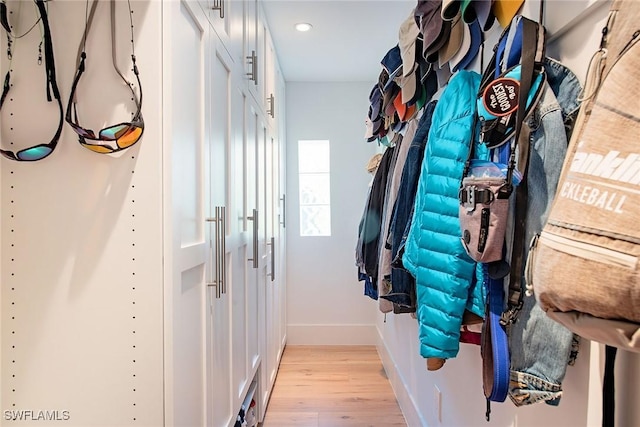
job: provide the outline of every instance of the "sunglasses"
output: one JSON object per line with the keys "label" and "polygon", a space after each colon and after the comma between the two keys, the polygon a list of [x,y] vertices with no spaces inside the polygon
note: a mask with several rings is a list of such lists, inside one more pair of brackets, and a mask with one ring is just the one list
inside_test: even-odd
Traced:
{"label": "sunglasses", "polygon": [[[36,161],[41,160],[47,157],[53,152],[57,145],[61,134],[63,122],[63,109],[60,95],[55,78],[55,69],[52,43],[46,8],[43,0],[36,0],[35,2],[39,11],[44,31],[45,57],[45,66],[47,78],[47,100],[51,103],[51,91],[57,101],[59,110],[59,123],[55,134],[50,142],[40,144],[14,152],[9,150],[0,149],[0,154],[8,159],[16,161]],[[4,2],[0,4],[0,23],[7,32],[9,40],[11,36],[11,28],[8,22],[6,5]],[[10,77],[10,71],[8,71],[4,80],[3,90],[0,100],[0,111],[11,88]]]}
{"label": "sunglasses", "polygon": [[[144,122],[141,111],[142,105],[142,88],[133,47],[133,25],[131,21],[132,58],[133,70],[137,80],[140,95],[134,90],[133,86],[124,76],[117,66],[115,58],[115,1],[111,0],[111,23],[113,50],[113,65],[117,73],[131,91],[137,110],[132,119],[128,121],[106,127],[97,132],[86,128],[79,124],[77,111],[76,92],[79,82],[85,70],[86,53],[84,49],[88,32],[92,23],[98,0],[94,0],[86,23],[85,32],[81,44],[77,71],[73,83],[66,111],[65,119],[76,133],[82,146],[97,153],[106,154],[115,153],[127,149],[139,141],[144,131]],[[132,12],[129,3],[130,21]]]}

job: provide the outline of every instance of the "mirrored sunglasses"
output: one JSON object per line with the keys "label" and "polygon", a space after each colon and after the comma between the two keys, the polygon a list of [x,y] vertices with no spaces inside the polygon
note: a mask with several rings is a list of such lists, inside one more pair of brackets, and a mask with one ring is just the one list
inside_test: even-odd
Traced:
{"label": "mirrored sunglasses", "polygon": [[[98,1],[95,0],[91,7],[91,11],[88,15],[83,38],[79,47],[78,62],[78,68],[73,82],[66,113],[65,119],[77,134],[81,145],[86,148],[97,153],[106,154],[115,153],[127,149],[139,141],[144,131],[144,122],[141,111],[142,105],[142,88],[137,66],[133,42],[133,25],[131,16],[132,11],[129,3],[129,16],[131,24],[131,36],[132,52],[131,57],[135,76],[138,84],[139,94],[134,90],[133,86],[124,76],[116,64],[115,55],[115,41],[112,37],[114,55],[112,59],[115,70],[131,91],[137,110],[131,121],[124,122],[106,127],[97,132],[86,128],[79,124],[77,109],[76,92],[79,82],[85,70],[85,63],[87,56],[85,51],[86,39],[94,17]],[[115,33],[115,1],[110,0],[112,33]]]}

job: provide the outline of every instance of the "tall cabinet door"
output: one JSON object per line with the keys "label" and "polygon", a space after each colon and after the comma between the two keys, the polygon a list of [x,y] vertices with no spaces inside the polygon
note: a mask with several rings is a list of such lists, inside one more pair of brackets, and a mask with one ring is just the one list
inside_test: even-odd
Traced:
{"label": "tall cabinet door", "polygon": [[234,407],[240,407],[251,385],[260,361],[258,349],[257,286],[257,271],[253,263],[254,241],[254,226],[260,225],[253,221],[254,214],[253,210],[258,208],[255,202],[256,189],[255,185],[256,177],[255,167],[248,167],[255,162],[256,132],[257,115],[246,93],[244,79],[234,77],[233,84],[231,127],[233,134],[233,142],[230,161],[232,182],[231,188],[230,233],[227,239],[230,275],[229,279],[232,302],[232,335],[233,367],[232,376]]}
{"label": "tall cabinet door", "polygon": [[261,397],[262,401],[260,417],[262,418],[277,374],[278,362],[278,303],[276,294],[278,273],[276,270],[277,244],[276,230],[277,226],[277,198],[275,188],[275,155],[276,139],[273,133],[268,132],[264,141],[261,160],[261,173],[263,178],[261,189],[264,195],[263,202],[265,214],[265,225],[264,229],[265,241],[265,248],[264,263],[261,287],[263,296],[262,326],[261,343],[262,351],[261,386]]}
{"label": "tall cabinet door", "polygon": [[279,346],[279,361],[286,343],[287,334],[286,329],[287,322],[286,317],[286,240],[286,224],[287,216],[286,211],[287,207],[286,200],[286,145],[285,140],[286,134],[285,111],[284,102],[286,94],[284,78],[279,68],[280,67],[276,67],[276,96],[278,100],[275,107],[275,112],[279,130],[277,139],[276,174],[277,178],[276,183],[276,192],[278,199],[278,225],[276,228],[277,256],[276,260],[277,282],[277,295],[279,310],[279,317],[278,322],[279,334],[278,338]]}
{"label": "tall cabinet door", "polygon": [[270,248],[267,244],[270,238],[270,219],[268,198],[267,191],[267,147],[268,131],[265,123],[261,118],[258,128],[259,133],[257,143],[257,162],[256,167],[258,174],[257,189],[258,187],[257,202],[260,207],[260,218],[261,224],[259,228],[259,263],[258,278],[259,284],[258,288],[259,302],[260,347],[261,361],[260,375],[261,383],[260,404],[258,408],[261,420],[268,401],[265,391],[266,391],[265,382],[267,368],[267,347],[268,343],[267,332],[270,326],[267,322],[268,312],[268,308],[266,303],[268,290],[270,261],[269,260]]}
{"label": "tall cabinet door", "polygon": [[163,168],[168,171],[165,183],[165,235],[169,239],[165,244],[165,315],[165,418],[168,425],[182,426],[205,425],[205,358],[207,266],[209,244],[208,227],[206,227],[205,186],[207,171],[205,164],[207,130],[205,125],[207,53],[209,40],[208,23],[199,4],[194,1],[163,2],[163,16],[170,16],[163,24],[163,44],[168,47],[165,52],[163,90],[165,94],[163,108],[166,119],[163,123],[163,137],[166,142]]}
{"label": "tall cabinet door", "polygon": [[231,76],[232,60],[215,33],[211,32],[211,41],[209,53],[210,70],[207,74],[209,91],[207,90],[208,101],[207,122],[209,129],[207,167],[209,177],[206,184],[208,201],[209,260],[207,287],[208,291],[207,344],[207,426],[228,426],[233,419],[232,365],[236,362],[232,356],[232,315],[231,310],[232,290],[229,285],[229,269],[234,253],[228,253],[226,243],[229,230],[227,208],[230,197],[229,190],[229,169],[228,164],[231,141],[230,127],[231,119],[232,80]]}
{"label": "tall cabinet door", "polygon": [[244,265],[247,294],[246,302],[247,318],[248,360],[250,369],[253,373],[257,370],[260,363],[259,332],[259,315],[260,301],[258,275],[260,260],[260,207],[258,203],[258,178],[257,163],[260,134],[260,117],[252,97],[246,96],[245,117],[246,121],[243,158],[244,179],[243,183],[245,198],[243,219],[244,217],[245,232],[243,233],[247,256]]}

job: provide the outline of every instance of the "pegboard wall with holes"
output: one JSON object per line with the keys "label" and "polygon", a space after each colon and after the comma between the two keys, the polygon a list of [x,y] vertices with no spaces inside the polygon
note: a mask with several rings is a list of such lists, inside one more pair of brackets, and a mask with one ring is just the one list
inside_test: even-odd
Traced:
{"label": "pegboard wall with holes", "polygon": [[[0,426],[32,424],[82,426],[115,425],[163,425],[162,197],[161,89],[161,55],[150,54],[161,50],[161,2],[131,1],[137,62],[144,91],[144,134],[138,143],[116,154],[99,154],[80,146],[76,132],[65,122],[55,150],[40,161],[15,161],[0,157],[0,284]],[[0,142],[2,149],[16,152],[52,140],[59,122],[59,110],[55,101],[47,102],[44,49],[43,25],[33,1],[7,1],[8,17],[14,35],[11,39],[12,56],[9,60],[6,32],[2,29],[0,63],[2,77],[10,70],[11,86],[0,113]],[[98,129],[129,120],[136,109],[131,94],[112,66],[109,2],[100,2],[86,43],[87,67],[77,92],[78,112],[85,128]],[[54,56],[56,78],[65,111],[76,69],[76,55],[85,25],[85,1],[46,2]],[[128,2],[117,1],[116,5],[117,27],[117,62],[124,75],[138,86],[132,71]]]}

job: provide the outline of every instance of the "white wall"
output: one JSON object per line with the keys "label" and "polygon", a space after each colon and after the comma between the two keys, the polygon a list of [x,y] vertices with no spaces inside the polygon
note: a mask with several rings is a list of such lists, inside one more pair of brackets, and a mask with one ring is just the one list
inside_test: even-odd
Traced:
{"label": "white wall", "polygon": [[[140,143],[117,155],[100,155],[81,147],[74,132],[65,122],[59,144],[50,156],[38,162],[15,162],[0,158],[0,173],[2,177],[0,230],[2,257],[0,324],[1,425],[26,424],[9,420],[4,410],[69,411],[67,426],[118,425],[161,425],[163,421],[162,238],[161,54],[160,31],[162,3],[152,1],[132,1],[137,61],[144,91],[143,110],[146,128]],[[2,110],[2,147],[15,150],[50,140],[58,123],[57,107],[46,104],[43,67],[35,63],[40,36],[37,26],[29,35],[15,42],[13,87]],[[132,111],[131,94],[112,68],[108,2],[100,2],[87,44],[87,68],[78,90],[78,107],[84,127],[95,129],[124,121]],[[76,53],[84,28],[85,2],[77,0],[48,3],[58,82],[65,108],[76,68]],[[130,37],[126,30],[118,33],[118,65],[130,79]],[[9,16],[19,34],[36,22],[33,2],[23,2],[22,13]],[[127,2],[117,2],[118,25],[128,29]],[[6,71],[6,37],[2,36],[1,75]],[[42,420],[34,424],[52,425]]]}
{"label": "white wall", "polygon": [[[377,303],[363,295],[363,284],[357,281],[357,270],[355,266],[355,250],[358,226],[366,199],[367,187],[371,177],[365,170],[366,162],[377,151],[376,144],[367,144],[364,139],[364,120],[368,106],[368,96],[373,83],[295,83],[286,85],[287,135],[287,261],[287,290],[288,344],[376,344],[375,324]],[[326,139],[330,141],[332,235],[328,237],[299,237],[297,141],[306,139]]]}

